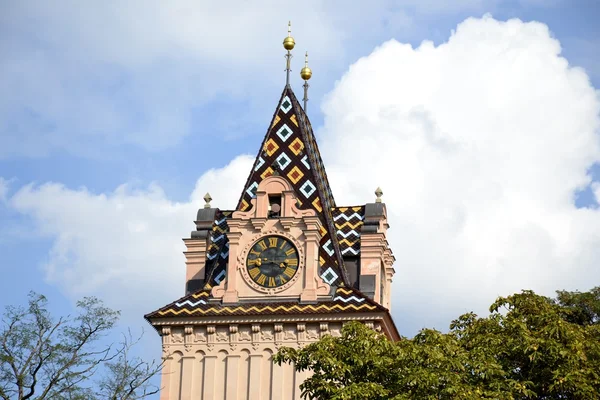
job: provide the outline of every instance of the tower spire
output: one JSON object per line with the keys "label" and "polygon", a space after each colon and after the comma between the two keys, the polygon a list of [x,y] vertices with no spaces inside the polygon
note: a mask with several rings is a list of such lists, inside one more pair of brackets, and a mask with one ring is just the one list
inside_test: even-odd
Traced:
{"label": "tower spire", "polygon": [[287,54],[285,55],[286,59],[286,86],[290,86],[289,85],[291,66],[291,60],[292,56],[291,51],[295,46],[295,42],[291,34],[291,20],[288,23],[288,36],[284,39],[283,44],[284,48],[287,50]]}
{"label": "tower spire", "polygon": [[312,71],[308,66],[308,52],[306,52],[305,55],[305,65],[302,69],[300,73],[301,77],[305,82],[303,86],[304,90],[304,96],[303,100],[304,104],[304,109],[306,113],[307,106],[308,96],[308,90],[309,86],[308,81],[311,77],[312,75]]}

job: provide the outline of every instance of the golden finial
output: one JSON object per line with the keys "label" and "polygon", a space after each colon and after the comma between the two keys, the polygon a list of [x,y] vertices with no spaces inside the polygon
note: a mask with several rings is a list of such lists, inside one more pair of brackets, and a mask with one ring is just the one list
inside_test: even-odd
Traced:
{"label": "golden finial", "polygon": [[302,79],[306,81],[310,79],[312,76],[312,71],[308,66],[308,52],[306,52],[305,55],[305,65],[302,69],[300,73]]}
{"label": "golden finial", "polygon": [[305,82],[303,86],[304,90],[304,96],[303,100],[304,104],[304,111],[306,112],[307,108],[308,96],[308,90],[309,86],[308,81],[311,77],[312,75],[312,71],[308,66],[308,52],[306,52],[305,55],[305,65],[302,69],[300,73],[301,77]]}
{"label": "golden finial", "polygon": [[289,86],[291,66],[291,60],[292,56],[291,51],[295,46],[295,42],[291,34],[291,20],[288,23],[288,36],[284,39],[283,44],[284,48],[287,50],[287,54],[285,55],[286,61],[286,87]]}
{"label": "golden finial", "polygon": [[284,48],[289,51],[291,51],[295,46],[295,42],[292,36],[291,35],[291,21],[289,21],[288,24],[288,36],[284,39],[283,44]]}

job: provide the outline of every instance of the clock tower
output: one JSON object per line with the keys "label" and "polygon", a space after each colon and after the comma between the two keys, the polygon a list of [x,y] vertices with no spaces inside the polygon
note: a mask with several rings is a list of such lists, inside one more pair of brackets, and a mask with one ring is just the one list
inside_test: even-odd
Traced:
{"label": "clock tower", "polygon": [[185,296],[145,316],[161,336],[164,364],[161,385],[161,400],[198,399],[300,399],[300,385],[308,373],[295,371],[292,365],[274,366],[272,357],[282,345],[297,348],[318,340],[325,335],[339,335],[343,323],[357,319],[395,340],[400,338],[389,313],[394,257],[386,239],[387,213],[378,188],[376,202],[342,208],[335,203],[311,125],[305,112],[309,77],[313,74],[306,64],[300,73],[304,81],[304,109],[299,103],[289,84],[290,60],[295,41],[289,33],[283,43],[287,53],[287,81],[268,129],[235,209],[223,210],[211,207],[209,194],[205,198],[207,204],[197,212],[196,228],[186,240],[186,275]]}

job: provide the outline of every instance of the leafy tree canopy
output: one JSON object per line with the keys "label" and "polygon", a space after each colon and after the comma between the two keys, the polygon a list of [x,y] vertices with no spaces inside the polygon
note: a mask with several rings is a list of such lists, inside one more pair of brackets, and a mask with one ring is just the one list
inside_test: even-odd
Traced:
{"label": "leafy tree canopy", "polygon": [[312,375],[302,384],[303,398],[328,400],[439,399],[599,399],[600,394],[600,287],[584,293],[559,291],[556,300],[527,291],[499,298],[491,305],[489,317],[479,317],[472,313],[464,314],[451,323],[448,334],[430,329],[422,329],[413,339],[403,338],[394,344],[382,335],[357,322],[345,324],[340,337],[328,336],[299,350],[283,347],[275,357],[276,363],[292,362],[297,370],[313,370]]}

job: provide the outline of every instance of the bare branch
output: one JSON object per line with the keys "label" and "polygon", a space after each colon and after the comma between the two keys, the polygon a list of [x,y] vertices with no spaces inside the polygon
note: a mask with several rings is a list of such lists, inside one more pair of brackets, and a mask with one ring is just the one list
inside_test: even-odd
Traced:
{"label": "bare branch", "polygon": [[91,381],[96,374],[108,372],[106,380],[113,382],[104,388],[115,388],[114,399],[141,399],[155,392],[149,380],[161,369],[136,357],[131,357],[130,350],[139,340],[132,340],[130,331],[119,346],[97,346],[98,341],[111,332],[118,318],[119,313],[103,306],[101,301],[92,297],[83,299],[76,304],[80,312],[73,318],[66,316],[53,321],[46,308],[46,298],[31,292],[29,299],[29,307],[7,307],[3,316],[0,334],[0,399],[37,400],[91,400],[97,398],[112,398],[92,391],[92,387],[97,388],[98,384]]}

